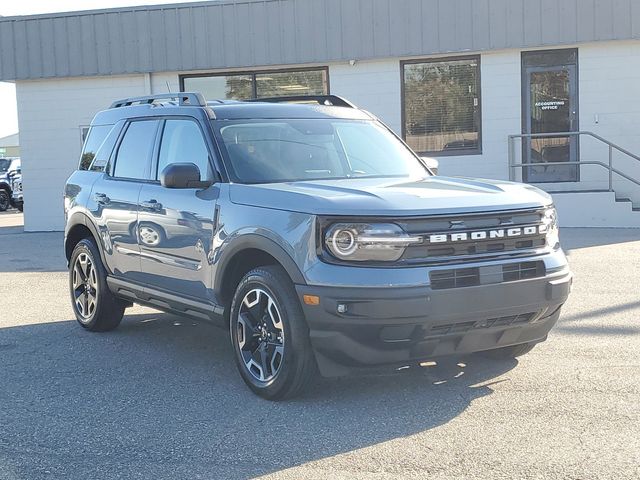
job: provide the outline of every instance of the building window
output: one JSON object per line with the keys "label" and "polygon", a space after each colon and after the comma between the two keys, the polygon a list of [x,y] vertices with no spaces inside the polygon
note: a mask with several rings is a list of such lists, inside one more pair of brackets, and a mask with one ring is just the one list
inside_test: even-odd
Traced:
{"label": "building window", "polygon": [[403,84],[402,106],[403,112],[403,135],[406,141],[413,150],[420,153],[432,155],[460,155],[481,153],[480,72],[480,57],[470,57],[447,59],[438,59],[431,61],[409,61],[401,63]]}
{"label": "building window", "polygon": [[327,67],[301,70],[284,70],[226,74],[206,74],[184,75],[180,77],[181,90],[200,92],[208,99],[231,99],[240,100],[298,95],[323,95],[329,93]]}

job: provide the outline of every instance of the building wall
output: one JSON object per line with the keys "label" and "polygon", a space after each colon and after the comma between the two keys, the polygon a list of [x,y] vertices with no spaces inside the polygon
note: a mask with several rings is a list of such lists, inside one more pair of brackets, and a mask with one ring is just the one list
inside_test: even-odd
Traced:
{"label": "building wall", "polygon": [[61,230],[64,224],[62,193],[66,179],[77,167],[81,150],[81,127],[89,125],[95,112],[107,107],[112,100],[125,96],[144,95],[148,90],[146,75],[98,77],[78,79],[59,79],[16,82],[16,88],[22,156],[23,183],[25,194],[25,231]]}
{"label": "building wall", "polygon": [[[16,82],[26,201],[25,210],[25,230],[59,230],[63,228],[62,191],[66,178],[76,168],[81,148],[81,127],[89,124],[94,114],[118,98],[155,93],[178,90],[178,71],[149,74],[55,79]],[[640,153],[640,97],[634,93],[640,77],[640,41],[603,42],[578,45],[579,57],[579,117],[581,130],[590,130],[617,143],[635,153]],[[441,174],[508,179],[507,154],[507,136],[521,131],[521,90],[520,49],[512,49],[482,53],[481,59],[482,155],[439,157]],[[397,132],[401,132],[400,58],[386,60],[347,62],[329,64],[330,85],[332,93],[346,97],[359,106],[372,112]],[[582,140],[581,159],[608,160],[607,148],[590,140]],[[606,185],[606,171],[582,166],[582,178],[595,189]],[[615,155],[614,165],[640,179],[640,162]],[[640,202],[640,190],[616,179],[616,188]]]}

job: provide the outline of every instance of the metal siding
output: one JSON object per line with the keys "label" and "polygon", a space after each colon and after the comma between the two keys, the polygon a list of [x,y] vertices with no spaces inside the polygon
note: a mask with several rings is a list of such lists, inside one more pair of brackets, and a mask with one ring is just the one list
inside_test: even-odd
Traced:
{"label": "metal siding", "polygon": [[595,11],[597,0],[575,0],[580,3],[577,12],[578,16],[577,23],[577,41],[590,41],[596,39],[595,26]]}
{"label": "metal siding", "polygon": [[455,51],[455,25],[456,21],[455,12],[455,4],[450,0],[438,0],[438,16],[439,32],[438,50],[442,52],[450,52]]}
{"label": "metal siding", "polygon": [[[96,53],[97,63],[97,69],[99,74],[109,74],[111,67],[111,58],[109,50],[109,37],[107,19],[106,15],[99,15],[95,20]],[[65,20],[63,17],[61,20]]]}
{"label": "metal siding", "polygon": [[508,2],[507,11],[507,23],[506,27],[507,31],[507,47],[516,47],[525,44],[524,39],[524,30],[523,26],[524,22],[524,2],[527,0],[512,0]]}
{"label": "metal siding", "polygon": [[[615,38],[621,39],[622,38],[628,38],[632,35],[631,22],[631,6],[632,0],[613,0],[614,3],[612,12],[613,16],[613,30]],[[633,0],[633,3],[638,3],[637,0]]]}
{"label": "metal siding", "polygon": [[613,16],[612,1],[604,1],[600,0],[595,2],[595,16],[596,20],[595,25],[595,40],[606,40],[614,38],[613,27]]}
{"label": "metal siding", "polygon": [[82,46],[80,34],[80,17],[68,17],[66,20],[67,44],[69,59],[69,68],[71,77],[81,75],[84,70],[82,59]]}
{"label": "metal siding", "polygon": [[147,11],[139,15],[135,15],[135,32],[141,32],[138,36],[137,41],[135,46],[136,50],[137,66],[140,72],[152,71],[152,48],[150,30],[149,12]]}
{"label": "metal siding", "polygon": [[631,35],[636,38],[640,37],[640,2],[635,2],[631,2],[631,10],[630,14],[632,29]]}
{"label": "metal siding", "polygon": [[564,24],[567,19],[560,19],[559,4],[558,0],[541,0],[541,44],[551,44],[556,42],[560,37],[560,28],[563,28],[560,23]]}
{"label": "metal siding", "polygon": [[439,38],[440,34],[439,30],[438,11],[438,4],[439,0],[423,0],[422,11],[422,21],[423,25],[422,38],[422,52],[425,54],[440,52],[439,43]]}
{"label": "metal siding", "polygon": [[525,1],[523,10],[524,40],[525,45],[542,45],[541,25],[542,21],[541,14],[541,7],[540,2],[535,2]]}
{"label": "metal siding", "polygon": [[182,71],[216,68],[249,68],[267,65],[281,65],[425,55],[507,48],[524,48],[604,40],[640,38],[640,6],[638,0],[220,0],[216,2],[124,8],[84,12],[0,18],[0,80],[6,80],[144,72]]}
{"label": "metal siding", "polygon": [[489,5],[489,25],[490,47],[496,49],[501,48],[501,46],[507,45],[508,36],[507,35],[507,7],[509,2],[514,0],[490,0]]}
{"label": "metal siding", "polygon": [[560,26],[559,37],[560,41],[566,43],[574,43],[577,39],[577,4],[576,0],[567,0],[558,3],[559,11]]}
{"label": "metal siding", "polygon": [[[29,65],[28,48],[29,48],[26,30],[26,21],[19,21],[14,24],[14,43],[16,63],[16,72],[18,77],[23,78],[27,78],[34,73],[38,71],[35,65]],[[37,48],[39,45],[33,45],[33,48]]]}

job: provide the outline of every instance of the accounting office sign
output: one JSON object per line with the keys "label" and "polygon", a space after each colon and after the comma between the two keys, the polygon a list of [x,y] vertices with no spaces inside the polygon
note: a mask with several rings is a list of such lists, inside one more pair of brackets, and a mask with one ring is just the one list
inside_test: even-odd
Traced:
{"label": "accounting office sign", "polygon": [[540,101],[535,103],[534,105],[542,110],[557,110],[562,106],[566,105],[566,100],[555,100],[553,101]]}

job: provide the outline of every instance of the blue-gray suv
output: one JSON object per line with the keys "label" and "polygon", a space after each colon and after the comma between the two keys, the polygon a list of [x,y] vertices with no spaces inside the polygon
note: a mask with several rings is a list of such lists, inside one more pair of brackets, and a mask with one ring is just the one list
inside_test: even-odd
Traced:
{"label": "blue-gray suv", "polygon": [[217,322],[229,332],[240,375],[255,393],[269,399],[283,399],[299,393],[318,371],[325,376],[345,375],[374,366],[407,366],[445,355],[485,351],[495,357],[513,357],[526,353],[537,343],[545,340],[569,294],[572,277],[559,243],[556,213],[549,195],[531,186],[507,182],[437,176],[403,141],[372,115],[335,96],[269,99],[258,102],[206,101],[198,93],[178,93],[120,100],[94,117],[77,169],[67,181],[65,192],[65,245],[72,305],[79,324],[92,332],[116,329],[127,307],[137,303],[190,317]]}

